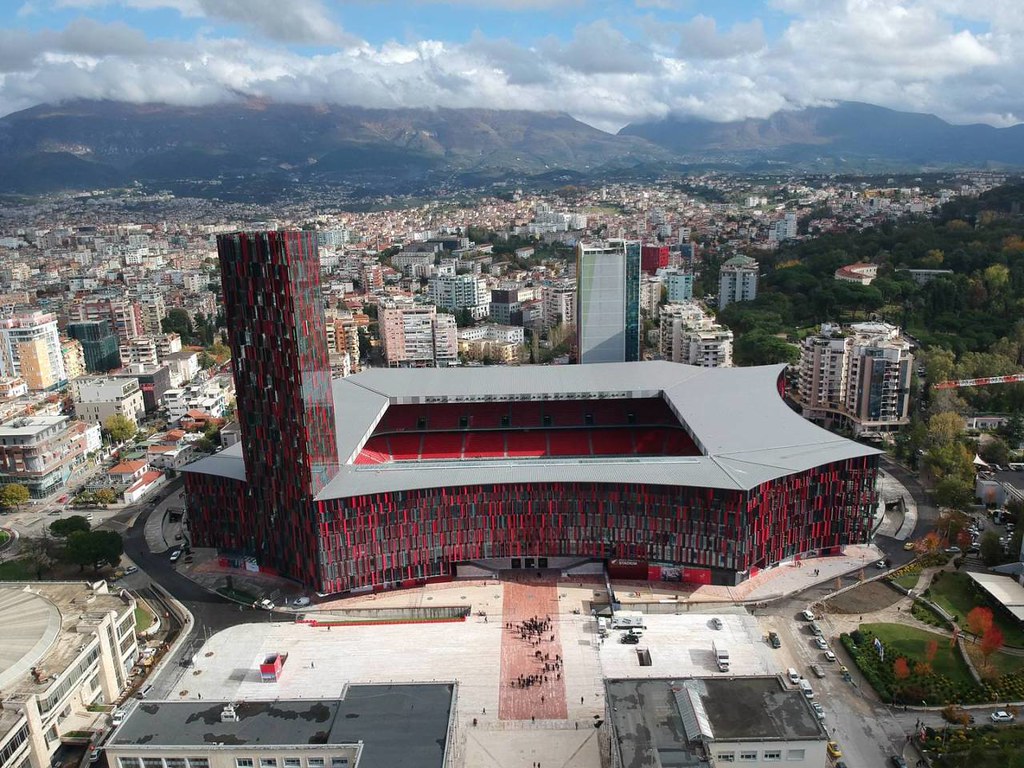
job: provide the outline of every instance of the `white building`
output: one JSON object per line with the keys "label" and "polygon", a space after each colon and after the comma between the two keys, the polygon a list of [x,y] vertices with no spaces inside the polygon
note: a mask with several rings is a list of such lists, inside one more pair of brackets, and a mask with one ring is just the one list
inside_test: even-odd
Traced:
{"label": "white building", "polygon": [[671,303],[678,303],[688,301],[693,298],[694,276],[691,272],[687,272],[677,268],[659,270],[658,274],[662,277],[666,290],[667,301]]}
{"label": "white building", "polygon": [[76,415],[85,421],[102,425],[109,418],[114,415],[122,415],[136,427],[144,416],[145,410],[144,398],[138,379],[117,377],[84,377],[74,380],[73,385]]}
{"label": "white building", "polygon": [[191,410],[199,410],[215,418],[222,418],[227,407],[227,393],[216,377],[208,380],[189,384],[183,387],[170,389],[164,393],[164,404],[170,422],[178,422]]}
{"label": "white building", "polygon": [[475,321],[485,318],[489,314],[490,293],[485,279],[469,274],[443,274],[432,277],[429,284],[431,300],[436,307],[454,312],[468,310]]}
{"label": "white building", "polygon": [[660,351],[665,360],[703,367],[731,367],[734,337],[731,330],[718,324],[704,313],[700,306],[692,302],[676,304],[666,304],[661,307],[660,320]]}
{"label": "white building", "polygon": [[543,307],[543,326],[548,329],[563,323],[570,324],[575,323],[576,291],[575,285],[567,283],[561,283],[552,285],[546,285],[542,287],[541,296]]}
{"label": "white building", "polygon": [[2,705],[0,712],[0,763],[6,768],[50,768],[53,755],[75,731],[109,729],[109,715],[104,711],[91,711],[89,706],[116,703],[128,684],[129,674],[139,654],[136,638],[135,601],[128,593],[110,594],[104,580],[91,584],[63,582],[0,583],[0,625],[6,629],[0,674]]}
{"label": "white building", "polygon": [[731,303],[756,299],[759,270],[759,265],[756,260],[742,255],[738,255],[723,263],[720,270],[718,305],[719,309],[723,309]]}
{"label": "white building", "polygon": [[67,379],[56,318],[53,314],[36,311],[0,320],[0,377],[22,377],[30,390],[51,389],[64,383]]}

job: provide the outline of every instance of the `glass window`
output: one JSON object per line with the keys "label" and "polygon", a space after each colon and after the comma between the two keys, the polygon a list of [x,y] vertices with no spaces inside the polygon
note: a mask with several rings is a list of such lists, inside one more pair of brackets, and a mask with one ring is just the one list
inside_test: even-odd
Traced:
{"label": "glass window", "polygon": [[716,755],[716,759],[721,762],[735,762],[735,752],[729,752],[727,753],[719,753]]}
{"label": "glass window", "polygon": [[162,758],[142,758],[143,768],[163,768],[163,762]]}
{"label": "glass window", "polygon": [[787,751],[787,760],[794,761],[803,761],[805,758],[805,749],[791,749]]}
{"label": "glass window", "polygon": [[264,758],[260,757],[259,762],[260,768],[277,768],[278,762],[276,758]]}
{"label": "glass window", "polygon": [[740,761],[757,761],[757,752],[741,752],[739,756]]}
{"label": "glass window", "polygon": [[301,760],[298,758],[284,758],[283,762],[284,768],[301,768]]}
{"label": "glass window", "polygon": [[236,758],[236,768],[253,768],[253,758]]}
{"label": "glass window", "polygon": [[781,760],[781,751],[765,751],[763,760],[768,761],[774,761]]}
{"label": "glass window", "polygon": [[349,762],[348,758],[342,757],[331,757],[331,768],[349,768]]}
{"label": "glass window", "polygon": [[306,762],[308,768],[324,768],[324,758],[308,758]]}
{"label": "glass window", "polygon": [[119,768],[140,768],[141,762],[139,758],[131,757],[122,757],[118,759]]}
{"label": "glass window", "polygon": [[189,768],[209,768],[209,762],[208,758],[202,757],[189,757],[188,760]]}
{"label": "glass window", "polygon": [[185,758],[164,758],[165,768],[186,768]]}

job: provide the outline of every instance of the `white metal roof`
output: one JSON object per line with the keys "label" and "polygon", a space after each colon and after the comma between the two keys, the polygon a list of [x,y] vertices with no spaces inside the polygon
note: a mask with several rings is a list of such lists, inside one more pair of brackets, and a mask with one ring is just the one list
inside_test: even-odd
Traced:
{"label": "white metal roof", "polygon": [[[780,399],[776,386],[782,365],[741,368],[702,368],[661,361],[588,365],[430,369],[372,369],[334,382],[338,450],[344,466],[319,495],[320,499],[457,484],[553,482],[558,481],[605,482],[627,481],[655,485],[692,486],[745,490],[776,478],[838,460],[874,455],[880,451],[835,435],[803,419]],[[558,393],[563,399],[663,397],[705,455],[695,457],[551,458],[448,460],[362,465],[351,464],[389,405],[450,401],[547,399]],[[185,470],[245,479],[240,444],[188,466]]]}

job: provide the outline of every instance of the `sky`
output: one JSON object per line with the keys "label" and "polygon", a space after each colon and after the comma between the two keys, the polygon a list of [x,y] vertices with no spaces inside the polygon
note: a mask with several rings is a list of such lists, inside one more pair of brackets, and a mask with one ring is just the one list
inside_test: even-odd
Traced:
{"label": "sky", "polygon": [[472,107],[561,111],[598,128],[613,132],[628,123],[678,117],[719,121],[766,117],[780,110],[855,100],[907,111],[934,113],[954,123],[1017,124],[1024,115],[1024,1],[1013,0],[446,0],[0,0],[0,116],[46,102],[83,98],[196,105],[248,99],[376,107]]}

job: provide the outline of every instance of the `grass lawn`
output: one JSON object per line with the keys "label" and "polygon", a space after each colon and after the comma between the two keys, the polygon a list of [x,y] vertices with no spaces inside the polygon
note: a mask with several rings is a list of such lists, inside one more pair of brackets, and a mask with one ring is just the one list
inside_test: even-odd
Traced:
{"label": "grass lawn", "polygon": [[0,546],[4,545],[10,538],[10,534],[6,531],[0,529]]}
{"label": "grass lawn", "polygon": [[[988,605],[988,599],[978,594],[969,578],[966,574],[944,572],[938,582],[933,581],[930,590],[929,598],[950,613],[959,616],[962,627],[970,610],[979,605]],[[1024,633],[1015,621],[1005,615],[999,606],[992,606],[995,622],[1003,632],[1006,646],[1024,647]]]}
{"label": "grass lawn", "polygon": [[35,571],[27,560],[13,560],[0,563],[0,581],[36,581],[36,576]]}
{"label": "grass lawn", "polygon": [[872,633],[884,642],[890,645],[899,655],[907,657],[911,662],[926,661],[927,644],[934,639],[938,644],[936,655],[931,663],[934,672],[945,676],[955,683],[964,683],[973,684],[973,680],[966,665],[955,648],[950,648],[950,638],[945,636],[901,624],[882,623],[861,625],[861,629]]}
{"label": "grass lawn", "polygon": [[982,677],[986,678],[992,675],[1002,675],[1020,673],[1024,668],[1024,657],[1016,656],[1004,653],[994,653],[989,657],[987,666],[977,644],[973,644],[968,640],[966,644],[968,653]]}
{"label": "grass lawn", "polygon": [[920,571],[910,571],[912,572],[905,573],[894,579],[893,582],[906,589],[911,589],[915,588],[920,578]]}
{"label": "grass lawn", "polygon": [[153,623],[153,618],[150,612],[140,607],[136,607],[135,611],[136,629],[137,632],[142,632],[149,628]]}

